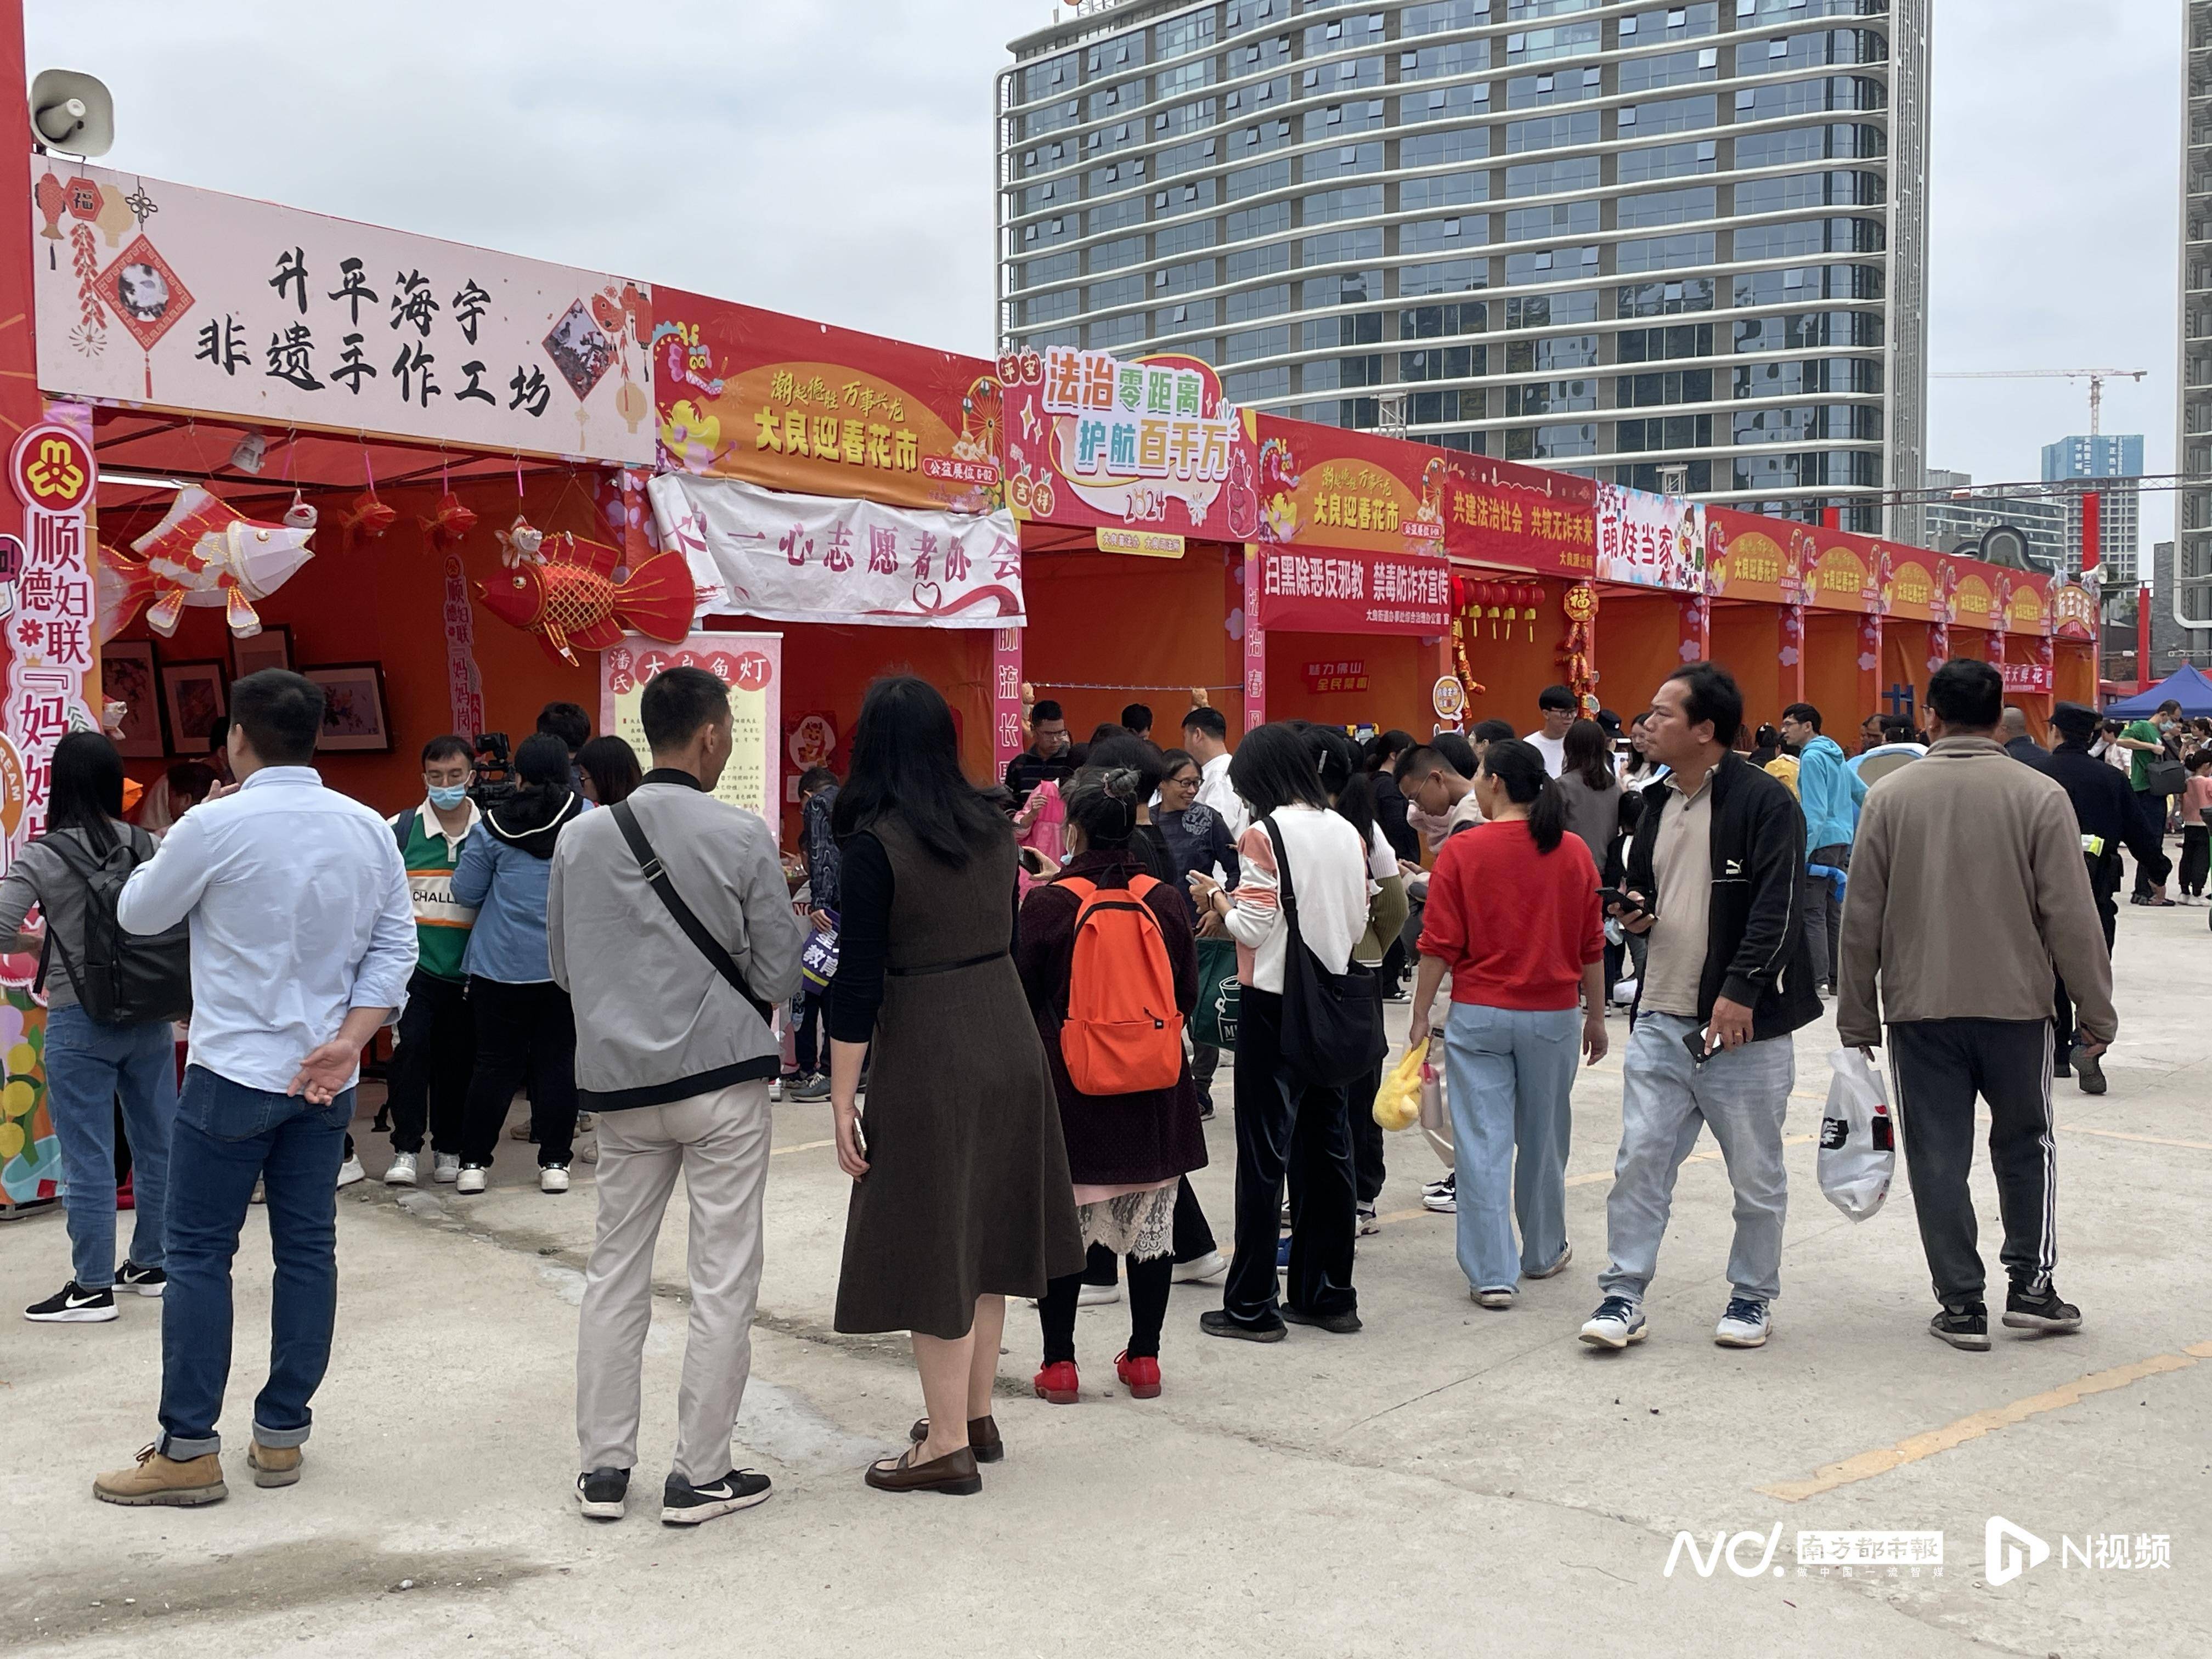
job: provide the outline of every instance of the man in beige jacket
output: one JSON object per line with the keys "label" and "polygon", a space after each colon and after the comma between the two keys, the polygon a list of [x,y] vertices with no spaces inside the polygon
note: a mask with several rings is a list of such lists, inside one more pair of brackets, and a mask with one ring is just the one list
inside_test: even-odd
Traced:
{"label": "man in beige jacket", "polygon": [[1926,757],[1875,783],[1865,800],[1844,911],[1838,1025],[1841,1042],[1871,1051],[1887,1024],[1894,1088],[1923,1243],[1940,1303],[1929,1331],[1956,1348],[1989,1348],[1984,1273],[1969,1187],[1978,1093],[1991,1110],[1990,1151],[2005,1237],[2000,1257],[2010,1280],[2003,1324],[2044,1334],[2078,1331],[2081,1316],[2052,1287],[2056,1254],[2051,1007],[2055,969],[2077,999],[2082,1053],[2100,1054],[2116,1035],[2110,965],[2068,795],[2052,779],[2014,760],[1995,738],[2003,698],[2002,675],[1986,662],[1954,659],[1931,677],[1928,695],[1934,744]]}

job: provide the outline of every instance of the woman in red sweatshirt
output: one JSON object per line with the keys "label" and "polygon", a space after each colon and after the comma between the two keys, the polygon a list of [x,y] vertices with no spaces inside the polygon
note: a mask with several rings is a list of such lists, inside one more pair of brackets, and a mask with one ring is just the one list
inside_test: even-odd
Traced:
{"label": "woman in red sweatshirt", "polygon": [[1596,871],[1582,838],[1566,834],[1566,802],[1535,748],[1516,738],[1491,744],[1475,788],[1486,822],[1449,839],[1437,858],[1429,888],[1410,1040],[1417,1044],[1431,1033],[1430,1012],[1444,974],[1450,973],[1452,1005],[1444,1031],[1446,1072],[1458,1163],[1457,1255],[1476,1303],[1491,1309],[1511,1306],[1519,1277],[1550,1278],[1572,1257],[1564,1221],[1565,1169],[1570,1139],[1570,1099],[1578,1054],[1593,1064],[1607,1052],[1602,984],[1603,932]]}

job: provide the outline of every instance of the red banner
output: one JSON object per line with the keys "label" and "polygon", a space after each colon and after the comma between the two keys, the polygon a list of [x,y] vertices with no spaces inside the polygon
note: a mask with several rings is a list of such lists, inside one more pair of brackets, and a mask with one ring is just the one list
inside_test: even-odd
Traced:
{"label": "red banner", "polygon": [[1813,526],[1717,507],[1705,508],[1708,591],[1715,597],[1789,605],[1805,605],[1810,597],[1808,574],[1818,562],[1818,542]]}
{"label": "red banner", "polygon": [[1424,556],[1330,549],[1309,550],[1261,546],[1256,550],[1259,627],[1270,631],[1331,632],[1439,636],[1449,631],[1452,617],[1449,562]]}
{"label": "red banner", "polygon": [[673,289],[656,289],[652,348],[660,470],[735,477],[782,491],[978,514],[1000,506],[1000,387],[989,362]]}
{"label": "red banner", "polygon": [[1447,548],[1455,557],[1574,579],[1588,579],[1595,572],[1595,484],[1590,479],[1483,457],[1455,455],[1448,488]]}

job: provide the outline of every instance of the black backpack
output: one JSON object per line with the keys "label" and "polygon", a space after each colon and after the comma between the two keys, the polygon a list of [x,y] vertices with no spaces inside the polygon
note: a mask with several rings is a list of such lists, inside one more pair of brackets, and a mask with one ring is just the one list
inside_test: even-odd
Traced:
{"label": "black backpack", "polygon": [[1377,1068],[1387,1055],[1377,974],[1354,959],[1340,975],[1326,969],[1304,945],[1285,842],[1272,817],[1261,821],[1275,848],[1283,924],[1289,931],[1284,970],[1281,1052],[1294,1071],[1322,1087],[1341,1088]]}
{"label": "black backpack", "polygon": [[[137,935],[123,929],[118,916],[118,899],[129,876],[147,859],[137,852],[135,831],[126,831],[126,838],[96,863],[70,836],[57,833],[42,840],[85,888],[84,958],[74,961],[49,917],[46,937],[47,948],[58,951],[84,1012],[97,1024],[115,1025],[187,1018],[191,1006],[188,922],[156,935]],[[47,974],[44,951],[36,986],[42,991]]]}

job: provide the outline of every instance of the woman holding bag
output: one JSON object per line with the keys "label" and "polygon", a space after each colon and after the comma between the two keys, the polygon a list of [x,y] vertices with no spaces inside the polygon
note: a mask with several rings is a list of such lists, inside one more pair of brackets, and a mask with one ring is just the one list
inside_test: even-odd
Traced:
{"label": "woman holding bag", "polygon": [[[1345,1084],[1374,1057],[1360,1032],[1358,1054],[1316,1052],[1316,1031],[1285,1018],[1285,988],[1347,988],[1343,1005],[1348,1020],[1373,1022],[1373,1005],[1363,975],[1352,974],[1352,952],[1369,927],[1369,850],[1346,818],[1332,811],[1310,746],[1291,726],[1276,722],[1249,732],[1231,761],[1230,781],[1254,819],[1237,843],[1241,878],[1233,897],[1209,879],[1193,875],[1193,890],[1223,919],[1238,945],[1240,1004],[1236,1080],[1237,1157],[1236,1252],[1220,1308],[1200,1316],[1207,1334],[1267,1343],[1284,1340],[1286,1321],[1347,1335],[1362,1328],[1352,1282],[1356,1206]],[[1285,1170],[1293,1160],[1299,1165],[1286,1288],[1279,1307],[1274,1262]]]}
{"label": "woman holding bag", "polygon": [[[1567,833],[1567,801],[1533,744],[1511,738],[1490,744],[1475,786],[1486,822],[1451,837],[1439,853],[1431,880],[1409,1043],[1419,1044],[1431,1035],[1430,1009],[1446,970],[1451,973],[1453,1006],[1443,1037],[1456,1149],[1458,1258],[1477,1304],[1495,1310],[1512,1306],[1519,1278],[1546,1279],[1565,1269],[1573,1254],[1565,1232],[1565,1167],[1571,1133],[1570,1099],[1578,1053],[1590,1064],[1605,1055],[1603,937],[1596,869],[1581,837]],[[1522,1231],[1519,1251],[1513,1247],[1516,1217]]]}

